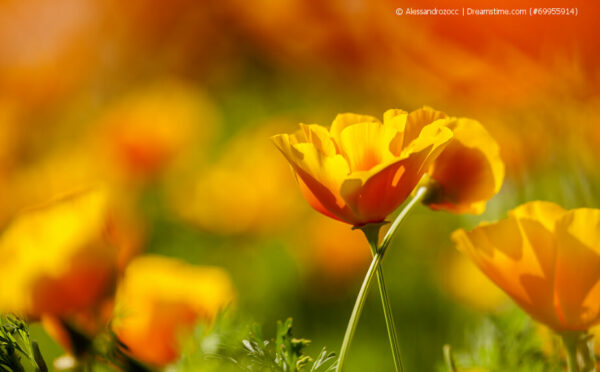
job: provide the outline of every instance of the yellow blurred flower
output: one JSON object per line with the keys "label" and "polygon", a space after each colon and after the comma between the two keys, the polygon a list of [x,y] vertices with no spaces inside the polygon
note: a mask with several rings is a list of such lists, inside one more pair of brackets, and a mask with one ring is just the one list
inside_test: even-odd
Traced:
{"label": "yellow blurred flower", "polygon": [[336,117],[329,130],[316,124],[309,125],[301,124],[301,129],[293,135],[281,134],[271,138],[292,166],[303,194],[313,208],[328,216],[356,226],[369,223],[382,221],[404,201],[419,181],[432,162],[452,137],[452,132],[439,122],[423,124],[419,121],[415,122],[408,120],[409,114],[400,110],[387,110],[382,123],[374,117],[355,114],[341,114]]}
{"label": "yellow blurred flower", "polygon": [[267,139],[269,133],[273,133],[271,124],[263,127],[251,129],[238,134],[220,149],[220,155],[214,160],[203,166],[197,166],[189,180],[182,183],[179,178],[174,178],[169,191],[173,206],[182,217],[203,229],[217,234],[256,234],[275,231],[289,222],[299,204],[299,199],[293,188],[293,181],[289,178],[289,168],[276,158],[277,152]]}
{"label": "yellow blurred flower", "polygon": [[76,190],[82,190],[102,182],[102,173],[88,147],[78,146],[74,148],[66,149],[62,148],[58,151],[46,151],[39,158],[15,168],[6,180],[6,202],[2,206],[0,212],[0,224],[4,223],[6,219],[27,206],[41,204],[56,197]]}
{"label": "yellow blurred flower", "polygon": [[34,318],[47,314],[65,317],[93,307],[110,294],[116,273],[115,262],[116,250],[112,248],[105,237],[108,214],[108,202],[106,193],[101,190],[91,190],[70,195],[38,208],[22,213],[7,227],[0,239],[0,270],[6,279],[0,290],[0,311],[17,313]]}
{"label": "yellow blurred flower", "polygon": [[500,156],[499,146],[482,125],[475,120],[466,118],[450,118],[445,114],[427,107],[409,114],[409,119],[419,123],[423,126],[440,118],[447,118],[445,124],[453,133],[453,139],[436,159],[428,172],[433,190],[429,193],[426,203],[433,209],[461,213],[482,214],[485,209],[486,202],[499,191],[503,183],[505,166]]}
{"label": "yellow blurred flower", "polygon": [[229,276],[221,269],[213,267],[199,267],[190,265],[178,260],[159,256],[142,256],[131,261],[126,271],[117,293],[114,319],[112,323],[112,328],[118,337],[127,347],[132,356],[144,362],[156,365],[164,365],[177,359],[182,346],[181,339],[190,334],[194,324],[199,321],[211,322],[222,308],[233,300],[234,292]]}
{"label": "yellow blurred flower", "polygon": [[511,211],[508,218],[495,223],[483,223],[470,232],[459,229],[452,236],[459,249],[467,254],[487,276],[508,294],[527,312],[535,319],[558,331],[585,331],[600,321],[600,228],[600,210],[584,208],[568,211],[553,203],[536,201],[525,204]]}
{"label": "yellow blurred flower", "polygon": [[108,107],[105,113],[98,119],[99,145],[118,176],[135,179],[151,177],[156,175],[172,164],[181,156],[197,149],[202,149],[211,138],[216,126],[216,117],[213,107],[202,93],[186,83],[172,79],[163,79],[125,95]]}
{"label": "yellow blurred flower", "polygon": [[[134,204],[133,195],[120,188],[110,187],[103,182],[106,174],[94,152],[90,151],[88,141],[74,147],[46,153],[33,163],[14,169],[4,183],[0,182],[0,195],[5,201],[0,209],[0,225],[3,225],[19,211],[31,205],[46,205],[39,210],[51,210],[55,204],[65,204],[64,210],[72,209],[74,214],[81,213],[80,227],[74,226],[75,232],[65,231],[65,238],[51,236],[61,234],[60,230],[52,231],[59,222],[52,222],[62,218],[60,212],[48,212],[45,217],[35,218],[48,226],[44,231],[45,236],[40,236],[39,250],[45,247],[44,239],[65,240],[65,249],[79,249],[71,253],[74,257],[59,255],[59,251],[46,254],[57,254],[56,259],[65,260],[65,276],[55,279],[62,288],[43,288],[44,273],[30,273],[31,278],[26,279],[27,269],[18,274],[24,276],[23,280],[29,280],[38,287],[36,296],[49,296],[50,300],[59,303],[66,301],[51,299],[61,294],[57,291],[77,291],[81,293],[63,295],[75,298],[79,296],[99,296],[96,300],[68,311],[38,310],[31,317],[40,317],[45,330],[71,354],[77,351],[65,327],[70,327],[89,337],[96,335],[105,325],[112,313],[112,296],[114,292],[116,279],[130,260],[143,249],[145,230]],[[85,215],[75,209],[78,205],[86,205],[99,221],[100,226],[88,236],[83,235],[83,246],[67,246],[69,235],[88,228]],[[84,192],[73,190],[91,190],[99,184],[104,186],[90,193],[102,194],[97,211],[93,211],[92,201],[85,201]],[[39,256],[32,247],[25,251],[16,265],[20,265],[26,255]],[[55,200],[62,195],[72,195],[64,198],[65,202]],[[94,294],[99,290],[93,285],[103,286],[100,294]],[[95,285],[93,280],[105,280]],[[41,267],[34,270],[51,270]],[[35,232],[41,228],[31,227]],[[96,255],[101,255],[102,259],[96,259]],[[32,290],[24,288],[25,293]]]}
{"label": "yellow blurred flower", "polygon": [[26,166],[18,167],[11,172],[9,178],[0,180],[0,201],[5,202],[0,205],[0,226],[18,211],[31,205],[42,204],[59,196],[67,194],[77,190],[84,190],[101,184],[109,196],[109,211],[107,219],[107,238],[118,250],[118,266],[122,269],[130,258],[140,250],[143,244],[144,228],[136,210],[136,194],[118,184],[109,185],[104,181],[110,178],[97,155],[90,148],[89,142],[83,141],[81,145],[46,153],[36,161]]}

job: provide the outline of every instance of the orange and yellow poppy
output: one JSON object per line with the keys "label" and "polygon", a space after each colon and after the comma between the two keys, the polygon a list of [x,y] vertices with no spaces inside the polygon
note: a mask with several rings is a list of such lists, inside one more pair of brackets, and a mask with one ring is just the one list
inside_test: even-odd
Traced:
{"label": "orange and yellow poppy", "polygon": [[586,331],[600,321],[600,209],[581,208],[568,211],[553,203],[536,201],[524,204],[509,212],[509,218],[493,223],[482,223],[470,232],[460,229],[453,233],[452,237],[460,250],[467,254],[486,275],[516,301],[516,303],[535,319],[558,332],[575,332]]}
{"label": "orange and yellow poppy", "polygon": [[197,267],[176,259],[149,255],[139,257],[133,260],[128,267],[117,291],[114,319],[112,323],[112,329],[134,358],[153,365],[165,365],[173,361],[179,356],[185,337],[190,335],[194,325],[197,321],[211,322],[223,308],[233,300],[234,292],[232,284],[227,273],[223,269],[212,267]]}
{"label": "orange and yellow poppy", "polygon": [[410,114],[401,110],[387,110],[384,115],[383,123],[371,116],[354,114],[341,114],[336,117],[329,129],[315,124],[307,125],[301,124],[301,129],[293,134],[282,134],[272,137],[275,144],[290,163],[295,173],[303,195],[314,209],[328,216],[356,226],[382,221],[406,199],[435,159],[452,138],[452,131],[445,126],[444,119],[422,123],[421,110]]}
{"label": "orange and yellow poppy", "polygon": [[442,210],[458,213],[480,214],[484,212],[487,201],[500,191],[504,177],[505,167],[500,155],[500,149],[496,142],[479,122],[473,119],[448,117],[443,113],[424,106],[420,112],[422,116],[412,120],[424,125],[441,117],[447,117],[446,126],[453,131],[453,139],[434,162],[428,172],[430,179],[429,184],[432,188],[426,201],[429,207],[435,210]]}
{"label": "orange and yellow poppy", "polygon": [[21,214],[8,226],[0,239],[0,270],[11,281],[10,285],[2,286],[0,290],[0,312],[12,312],[35,319],[43,315],[51,315],[64,318],[94,307],[111,294],[117,271],[116,262],[117,250],[106,236],[109,219],[107,194],[102,190],[90,190],[73,194]]}

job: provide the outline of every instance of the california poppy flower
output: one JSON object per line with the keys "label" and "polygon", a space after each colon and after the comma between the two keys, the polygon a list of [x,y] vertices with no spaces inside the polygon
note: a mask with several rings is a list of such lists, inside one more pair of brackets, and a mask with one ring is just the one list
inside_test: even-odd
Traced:
{"label": "california poppy flower", "polygon": [[10,280],[10,284],[0,287],[0,312],[12,312],[35,319],[45,314],[64,318],[96,306],[111,293],[116,274],[116,261],[117,249],[112,247],[105,235],[108,222],[108,196],[103,190],[90,190],[75,193],[23,213],[14,219],[0,238],[0,270]]}
{"label": "california poppy flower", "polygon": [[479,214],[484,213],[486,202],[500,190],[504,177],[505,166],[500,156],[499,146],[482,125],[474,119],[449,117],[444,113],[427,107],[423,108],[410,113],[408,119],[408,123],[418,123],[423,126],[441,118],[447,118],[443,122],[453,133],[453,139],[444,149],[432,164],[428,171],[429,179],[428,185],[430,189],[425,202],[431,209],[449,211],[455,213],[464,213]]}
{"label": "california poppy flower", "polygon": [[459,229],[451,235],[460,250],[467,254],[486,275],[515,300],[517,304],[535,319],[558,332],[576,332],[585,331],[600,321],[600,209],[581,208],[568,211],[553,203],[536,201],[524,204],[511,211],[508,218],[494,223],[483,223],[470,232]]}
{"label": "california poppy flower", "polygon": [[452,133],[440,120],[426,123],[408,121],[409,114],[401,110],[387,110],[384,115],[383,123],[371,116],[352,114],[341,114],[336,117],[329,129],[315,124],[310,125],[300,124],[301,129],[292,135],[282,134],[271,137],[275,144],[290,163],[295,173],[302,193],[312,207],[325,215],[356,226],[382,221],[406,199],[433,161],[452,138]]}
{"label": "california poppy flower", "polygon": [[[277,150],[264,138],[275,129],[273,123],[257,128],[241,132],[221,147],[220,156],[200,166],[194,165],[195,169],[189,179],[179,178],[173,179],[169,186],[171,205],[177,214],[194,225],[204,230],[223,235],[262,235],[279,230],[289,224],[299,207],[304,207],[294,187],[294,181],[289,175],[289,167],[277,157]],[[271,202],[275,196],[278,203]]]}
{"label": "california poppy flower", "polygon": [[198,321],[211,322],[222,308],[233,300],[233,288],[227,273],[221,269],[213,267],[197,267],[175,259],[158,256],[149,255],[139,257],[133,260],[126,270],[117,292],[114,318],[112,328],[119,339],[127,347],[129,354],[143,362],[160,366],[165,365],[175,360],[180,354],[182,336],[190,335],[194,325]]}
{"label": "california poppy flower", "polygon": [[211,139],[217,122],[212,105],[202,92],[178,80],[166,78],[131,91],[117,100],[97,119],[96,125],[100,133],[98,143],[100,154],[107,158],[115,176],[122,175],[125,179],[150,178],[156,176],[197,147],[202,147]]}

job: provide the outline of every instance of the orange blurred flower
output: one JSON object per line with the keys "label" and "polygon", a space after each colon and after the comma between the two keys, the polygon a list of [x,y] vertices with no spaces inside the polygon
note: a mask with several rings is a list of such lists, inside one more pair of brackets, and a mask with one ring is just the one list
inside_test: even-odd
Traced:
{"label": "orange blurred flower", "polygon": [[[91,338],[101,331],[112,314],[113,298],[117,277],[131,258],[141,250],[143,241],[143,230],[136,218],[123,208],[123,198],[118,199],[118,208],[114,195],[105,186],[72,193],[21,214],[7,228],[0,241],[0,270],[12,280],[0,289],[0,312],[13,312],[35,319],[40,319],[45,330],[70,354],[85,353],[90,345],[82,342],[83,338]],[[46,182],[47,193],[52,194],[56,192],[51,182]],[[25,191],[32,199],[40,199],[40,195],[32,194]],[[83,336],[72,340],[73,331]],[[43,181],[51,181],[43,176]]]}
{"label": "orange blurred flower", "polygon": [[112,323],[112,327],[116,335],[127,347],[132,356],[144,362],[156,365],[166,365],[177,358],[181,349],[183,336],[189,336],[196,321],[211,322],[222,308],[232,301],[234,292],[229,276],[222,269],[211,267],[196,267],[175,259],[157,256],[142,256],[133,260],[126,271],[117,293],[114,319]]}
{"label": "orange blurred flower", "polygon": [[470,232],[459,229],[452,236],[459,249],[468,255],[486,275],[507,293],[527,312],[535,319],[560,332],[571,331],[585,331],[600,321],[600,229],[600,210],[584,208],[568,211],[553,203],[536,201],[525,204],[511,211],[508,218],[495,223],[483,223]]}
{"label": "orange blurred flower", "polygon": [[[445,124],[453,133],[453,139],[445,148],[432,165],[428,173],[430,177],[429,183],[432,188],[425,202],[433,209],[461,213],[482,214],[485,209],[486,202],[500,190],[504,177],[504,163],[500,157],[499,146],[480,123],[473,119],[448,117],[444,113],[426,107],[409,115],[409,119],[419,123],[423,126],[440,118],[447,118]],[[411,118],[417,112],[420,116]]]}
{"label": "orange blurred flower", "polygon": [[6,198],[5,202],[0,206],[0,224],[4,224],[6,220],[22,209],[32,205],[42,204],[60,195],[64,195],[75,190],[83,190],[88,188],[92,185],[103,184],[103,172],[89,150],[88,143],[72,148],[59,148],[55,151],[46,151],[40,156],[26,163],[20,164],[11,171],[4,180],[6,188],[5,194],[0,197],[0,199]]}
{"label": "orange blurred flower", "polygon": [[181,81],[170,79],[162,79],[141,89],[135,90],[124,96],[108,107],[107,111],[98,119],[100,148],[116,176],[121,176],[126,179],[144,179],[159,174],[183,155],[193,150],[201,148],[211,139],[216,125],[216,117],[213,107],[202,93],[193,87]]}
{"label": "orange blurred flower", "polygon": [[0,289],[0,311],[17,313],[33,318],[37,318],[44,314],[67,317],[95,306],[110,294],[116,273],[115,261],[117,249],[112,249],[105,236],[108,220],[108,202],[106,193],[100,190],[92,190],[70,195],[62,199],[26,212],[15,219],[6,229],[0,240],[0,270],[6,278],[11,278]]}
{"label": "orange blurred flower", "polygon": [[336,117],[329,130],[316,124],[309,125],[301,124],[301,129],[293,135],[283,134],[272,137],[273,141],[292,166],[303,194],[312,207],[323,214],[350,224],[359,225],[382,221],[405,200],[433,161],[452,137],[452,132],[439,122],[423,124],[419,121],[407,120],[409,115],[403,110],[388,110],[384,115],[383,123],[371,116],[352,114],[341,114]]}
{"label": "orange blurred flower", "polygon": [[45,153],[33,162],[25,166],[15,167],[6,179],[0,178],[0,214],[0,225],[2,225],[18,211],[31,205],[42,204],[59,196],[79,190],[89,189],[95,185],[101,185],[106,190],[109,197],[108,203],[107,226],[106,239],[110,241],[118,251],[118,265],[121,270],[130,258],[142,248],[144,231],[139,214],[136,207],[137,197],[135,193],[119,184],[109,185],[106,181],[109,177],[108,172],[95,152],[90,150],[90,141],[82,141],[78,145]]}

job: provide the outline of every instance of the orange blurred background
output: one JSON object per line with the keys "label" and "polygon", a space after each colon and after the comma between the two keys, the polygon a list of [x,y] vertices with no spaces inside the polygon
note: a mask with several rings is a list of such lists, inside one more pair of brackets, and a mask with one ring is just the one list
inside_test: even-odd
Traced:
{"label": "orange blurred background", "polygon": [[[231,272],[240,295],[240,308],[261,322],[294,316],[307,337],[334,349],[347,318],[354,293],[369,259],[368,247],[346,227],[317,217],[304,205],[287,166],[267,138],[274,133],[293,130],[298,122],[328,124],[338,112],[357,112],[378,116],[387,108],[415,109],[427,104],[455,116],[473,117],[483,123],[500,145],[508,176],[502,192],[491,202],[483,219],[496,218],[520,202],[546,198],[568,207],[599,206],[600,102],[600,38],[596,35],[600,3],[589,0],[574,0],[557,5],[578,9],[578,16],[396,16],[396,8],[521,8],[558,6],[540,1],[477,1],[473,0],[409,1],[224,0],[220,1],[8,0],[0,2],[0,231],[23,210],[66,193],[100,183],[111,189],[125,218],[121,234],[149,252],[181,257],[191,262],[224,266]],[[442,343],[456,335],[458,325],[475,312],[495,306],[495,299],[469,306],[469,295],[461,292],[456,283],[472,277],[462,263],[448,256],[450,230],[481,219],[415,213],[415,228],[400,234],[398,251],[390,253],[389,263],[399,274],[390,280],[399,314],[416,322],[404,329],[410,370],[431,370],[430,354],[438,355]],[[386,351],[383,330],[373,328],[363,343],[356,341],[357,371],[364,362]],[[445,272],[438,272],[440,260],[456,262]],[[455,311],[442,310],[454,301],[468,306]]]}

